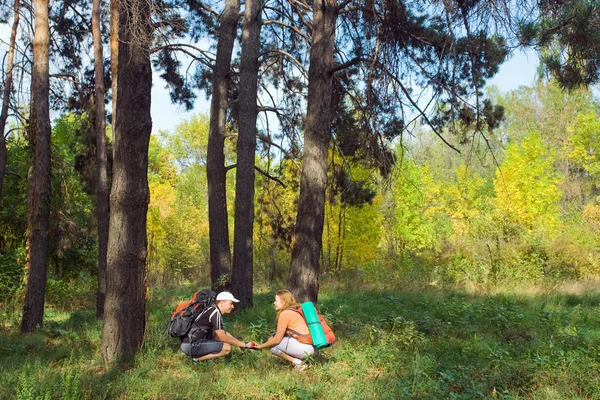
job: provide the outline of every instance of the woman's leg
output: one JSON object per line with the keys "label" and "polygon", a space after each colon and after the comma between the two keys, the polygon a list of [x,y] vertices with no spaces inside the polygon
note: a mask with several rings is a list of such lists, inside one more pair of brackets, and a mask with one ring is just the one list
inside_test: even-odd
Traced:
{"label": "woman's leg", "polygon": [[296,339],[286,335],[279,344],[269,349],[272,353],[296,366],[300,364],[308,355],[312,355],[314,352],[314,347],[311,345],[301,343]]}
{"label": "woman's leg", "polygon": [[282,352],[277,356],[293,364],[296,364],[298,359],[287,354],[288,353]]}

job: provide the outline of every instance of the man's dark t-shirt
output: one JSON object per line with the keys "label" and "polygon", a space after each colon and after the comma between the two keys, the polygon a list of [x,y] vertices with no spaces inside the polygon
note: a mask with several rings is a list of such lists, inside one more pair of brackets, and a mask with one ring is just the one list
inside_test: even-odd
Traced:
{"label": "man's dark t-shirt", "polygon": [[196,341],[201,339],[216,340],[213,334],[215,330],[223,330],[222,314],[216,305],[212,305],[203,312],[193,324],[191,335],[192,341]]}

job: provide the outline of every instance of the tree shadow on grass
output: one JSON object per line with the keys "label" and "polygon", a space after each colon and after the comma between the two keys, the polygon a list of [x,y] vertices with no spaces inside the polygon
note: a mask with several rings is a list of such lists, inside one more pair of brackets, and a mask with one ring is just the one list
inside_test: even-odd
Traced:
{"label": "tree shadow on grass", "polygon": [[[280,387],[276,378],[269,378],[273,388],[256,389],[256,395],[279,395],[307,389],[311,393],[347,394],[342,387],[351,385],[376,398],[408,398],[493,397],[503,393],[509,396],[535,396],[534,391],[549,385],[563,385],[561,393],[590,397],[599,386],[592,381],[600,364],[600,318],[598,312],[600,293],[567,294],[555,293],[520,295],[513,294],[481,295],[454,290],[400,291],[389,290],[321,293],[318,310],[325,315],[339,340],[333,347],[320,352],[309,374],[297,375],[272,360],[270,354],[242,353],[236,349],[225,363],[192,367],[187,358],[180,353],[178,340],[167,337],[165,330],[174,300],[164,296],[152,298],[148,305],[148,326],[145,346],[136,361],[106,369],[99,356],[101,323],[92,312],[75,311],[62,320],[49,318],[44,328],[27,336],[7,329],[0,332],[0,396],[14,396],[21,371],[28,365],[37,365],[37,374],[55,382],[45,383],[48,387],[60,386],[69,365],[81,369],[79,385],[95,398],[117,398],[131,392],[142,393],[170,389],[172,398],[190,395],[190,389],[182,387],[172,388],[168,376],[186,372],[211,381],[202,388],[210,399],[231,386],[243,394],[245,389],[235,379],[245,379],[256,385],[271,374],[289,375],[296,383]],[[261,293],[254,297],[254,308],[225,317],[226,328],[242,338],[265,340],[276,325],[271,293]],[[577,366],[577,376],[567,377],[562,371],[572,369]],[[318,376],[322,371],[328,375],[328,383],[320,383]],[[243,378],[237,376],[241,370],[246,372]]]}
{"label": "tree shadow on grass", "polygon": [[[398,362],[397,373],[382,361],[382,380],[389,379],[388,384],[383,385],[388,394],[404,397],[417,391],[415,384],[419,379],[427,381],[421,395],[431,396],[436,387],[442,399],[454,396],[474,398],[496,397],[503,393],[512,396],[529,396],[533,391],[558,385],[561,393],[573,396],[592,396],[599,388],[594,373],[600,366],[600,319],[597,308],[600,303],[600,293],[570,294],[566,293],[478,295],[459,291],[433,291],[419,292],[372,291],[356,293],[340,293],[326,300],[325,305],[340,323],[333,325],[339,338],[378,354],[392,363]],[[421,370],[414,366],[415,360],[427,358],[427,368]],[[574,364],[581,372],[570,378],[564,371],[573,370]],[[376,351],[386,346],[392,356],[386,358],[384,353]]]}
{"label": "tree shadow on grass", "polygon": [[43,327],[32,333],[24,334],[14,330],[0,332],[0,366],[8,362],[13,368],[32,361],[39,361],[43,363],[49,363],[70,357],[73,352],[93,354],[97,346],[97,339],[92,336],[99,333],[100,322],[96,320],[93,312],[76,311],[70,314],[68,319],[61,321],[48,319]]}

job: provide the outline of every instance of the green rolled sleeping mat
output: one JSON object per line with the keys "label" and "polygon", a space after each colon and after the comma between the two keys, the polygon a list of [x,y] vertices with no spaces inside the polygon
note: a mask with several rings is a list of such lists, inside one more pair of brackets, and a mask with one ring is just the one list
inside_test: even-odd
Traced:
{"label": "green rolled sleeping mat", "polygon": [[308,302],[302,303],[301,307],[303,311],[304,317],[308,325],[313,344],[317,349],[321,349],[329,345],[326,339],[320,320],[313,303],[309,301]]}

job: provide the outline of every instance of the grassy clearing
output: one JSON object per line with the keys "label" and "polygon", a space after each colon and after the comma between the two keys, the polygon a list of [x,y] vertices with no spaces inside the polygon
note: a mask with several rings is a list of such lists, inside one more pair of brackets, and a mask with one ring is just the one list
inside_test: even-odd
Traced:
{"label": "grassy clearing", "polygon": [[[323,293],[320,298],[320,309],[330,320],[339,340],[335,347],[323,350],[305,373],[299,373],[266,352],[248,352],[237,349],[225,360],[194,365],[179,351],[177,341],[165,335],[166,320],[179,299],[187,298],[190,292],[155,291],[150,295],[148,331],[144,350],[131,368],[104,369],[99,353],[101,323],[95,320],[93,311],[58,312],[50,309],[45,327],[37,333],[23,336],[17,333],[18,317],[0,309],[0,398],[7,399],[222,399],[474,399],[493,398],[516,399],[557,399],[600,398],[600,292],[573,290],[561,293],[530,291],[526,294],[496,294],[476,295],[458,291],[374,291]],[[225,317],[227,329],[245,340],[264,340],[275,328],[275,313],[271,306],[272,293],[256,295],[254,310]]]}

